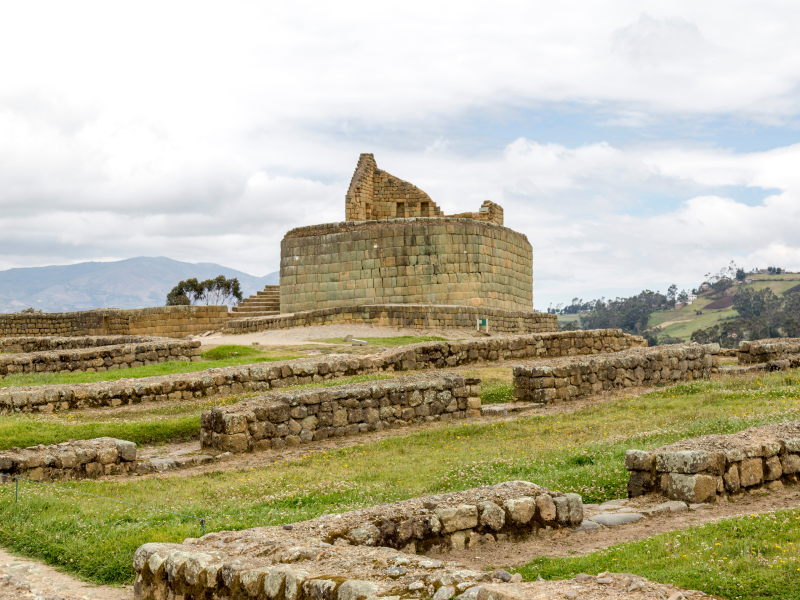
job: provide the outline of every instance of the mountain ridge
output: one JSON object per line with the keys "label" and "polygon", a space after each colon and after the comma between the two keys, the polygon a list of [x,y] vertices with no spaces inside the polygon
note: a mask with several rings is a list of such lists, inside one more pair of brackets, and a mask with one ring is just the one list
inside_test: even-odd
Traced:
{"label": "mountain ridge", "polygon": [[164,257],[136,257],[124,260],[104,262],[93,261],[73,264],[14,268],[0,272],[0,313],[16,312],[29,307],[46,312],[66,312],[105,308],[139,308],[164,305],[167,294],[179,281],[194,277],[201,280],[222,276],[238,278],[245,298],[259,291],[267,285],[278,285],[280,272],[273,272],[261,277],[253,276],[238,270],[213,263],[188,263]]}

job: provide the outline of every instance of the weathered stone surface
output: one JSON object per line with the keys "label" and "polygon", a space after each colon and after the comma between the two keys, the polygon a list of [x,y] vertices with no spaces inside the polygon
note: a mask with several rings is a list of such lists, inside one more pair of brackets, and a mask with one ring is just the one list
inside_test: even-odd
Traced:
{"label": "weathered stone surface", "polygon": [[635,497],[647,494],[655,489],[656,479],[656,475],[649,471],[631,471],[627,487],[629,497]]}
{"label": "weathered stone surface", "polygon": [[699,474],[689,475],[669,472],[667,495],[671,498],[679,499],[685,502],[698,503],[705,502],[716,497],[717,482],[715,477]]}
{"label": "weathered stone surface", "polygon": [[739,477],[741,487],[750,487],[761,484],[764,479],[763,466],[763,462],[760,458],[744,459],[739,466]]}
{"label": "weathered stone surface", "polygon": [[779,479],[783,474],[781,462],[778,456],[772,456],[764,461],[764,481],[770,481]]}
{"label": "weathered stone surface", "polygon": [[373,546],[380,535],[379,529],[374,524],[367,524],[365,525],[351,530],[348,536],[352,542],[358,545]]}
{"label": "weathered stone surface", "polygon": [[655,455],[650,452],[631,449],[633,450],[627,450],[625,456],[625,465],[627,470],[632,471],[649,471],[654,467]]}
{"label": "weathered stone surface", "polygon": [[656,454],[656,471],[663,472],[690,474],[698,473],[707,469],[709,465],[708,454],[705,450],[699,450],[695,451],[664,452]]}
{"label": "weathered stone surface", "polygon": [[609,527],[635,522],[643,518],[643,515],[639,513],[613,513],[609,514],[602,514],[594,516],[589,520],[604,526]]}
{"label": "weathered stone surface", "polygon": [[780,457],[781,462],[782,470],[784,474],[791,474],[800,472],[800,455],[794,454],[785,454]]}
{"label": "weathered stone surface", "polygon": [[502,529],[505,524],[505,511],[495,503],[488,501],[480,503],[478,507],[480,511],[480,524],[483,526],[496,531]]}
{"label": "weathered stone surface", "polygon": [[527,524],[533,517],[536,511],[536,503],[534,498],[529,497],[507,500],[504,505],[511,521],[516,524]]}
{"label": "weathered stone surface", "polygon": [[546,522],[555,521],[557,516],[556,507],[552,497],[549,495],[540,495],[536,497],[536,508],[542,520]]}
{"label": "weathered stone surface", "polygon": [[442,533],[447,533],[476,527],[478,523],[478,510],[476,506],[472,505],[461,505],[455,508],[441,508],[436,510],[435,513],[442,525]]}
{"label": "weathered stone surface", "polygon": [[372,583],[366,581],[350,580],[342,583],[337,592],[337,600],[364,600],[369,597],[374,596],[377,590],[376,586]]}

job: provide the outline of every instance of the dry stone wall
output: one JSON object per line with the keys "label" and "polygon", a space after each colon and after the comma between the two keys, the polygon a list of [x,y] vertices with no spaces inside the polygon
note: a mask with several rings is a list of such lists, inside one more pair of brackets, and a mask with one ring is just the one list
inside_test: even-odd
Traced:
{"label": "dry stone wall", "polygon": [[136,467],[137,452],[136,443],[110,438],[97,438],[91,440],[66,442],[48,446],[41,445],[24,449],[17,448],[6,451],[0,451],[0,483],[14,481],[4,476],[16,476],[36,481],[55,480],[72,480],[94,478],[105,475],[119,475],[134,471]]}
{"label": "dry stone wall", "polygon": [[203,447],[237,453],[295,446],[302,443],[412,425],[420,422],[454,420],[480,416],[480,379],[466,379],[459,375],[438,372],[434,374],[411,376],[387,380],[275,394],[249,399],[230,406],[216,407],[203,413],[201,419],[201,442]]}
{"label": "dry stone wall", "polygon": [[[785,368],[800,366],[800,338],[778,338],[753,341],[743,341],[739,343],[738,362],[743,365],[781,361],[786,361]],[[785,365],[773,365],[779,367]]]}
{"label": "dry stone wall", "polygon": [[152,401],[185,400],[220,394],[225,395],[282,388],[291,385],[318,382],[333,378],[371,373],[450,368],[462,365],[512,359],[588,355],[607,352],[616,352],[647,343],[640,337],[625,334],[620,330],[595,330],[540,334],[503,338],[488,338],[471,341],[427,342],[388,350],[369,356],[340,355],[212,369],[199,372],[119,381],[68,385],[54,385],[0,389],[0,413],[37,412],[129,404]]}
{"label": "dry stone wall", "polygon": [[0,337],[38,337],[57,336],[61,337],[123,335],[142,335],[177,338],[221,328],[229,318],[228,308],[224,306],[167,306],[141,309],[101,309],[83,312],[65,313],[22,313],[0,314]]}
{"label": "dry stone wall", "polygon": [[554,365],[519,366],[513,367],[514,396],[516,400],[548,403],[576,398],[620,387],[643,386],[705,378],[709,378],[712,370],[716,366],[715,357],[719,350],[718,344],[701,345],[688,344],[653,348],[640,348],[618,353],[609,357],[600,357],[589,360],[563,360]]}
{"label": "dry stone wall", "polygon": [[122,335],[120,336],[92,336],[70,337],[58,337],[54,336],[40,337],[24,336],[20,337],[0,338],[0,354],[11,353],[22,353],[90,348],[157,341],[159,339],[149,336],[140,336]]}
{"label": "dry stone wall", "polygon": [[517,311],[532,311],[532,247],[525,236],[498,225],[466,219],[416,218],[369,222],[346,222],[297,228],[288,232],[281,243],[280,296],[281,313],[285,313],[369,304],[432,304],[486,307]]}
{"label": "dry stone wall", "polygon": [[709,502],[748,490],[763,488],[773,489],[782,487],[781,480],[797,484],[800,471],[800,421],[751,428],[732,435],[710,435],[682,440],[656,450],[628,450],[625,459],[626,468],[630,473],[628,488],[629,498],[659,491],[672,499],[693,503]]}
{"label": "dry stone wall", "polygon": [[166,600],[170,598],[249,598],[264,600],[361,600],[378,597],[418,597],[423,593],[438,600],[464,592],[463,600],[505,600],[502,575],[470,570],[461,565],[415,554],[426,550],[430,554],[534,534],[540,530],[570,527],[580,523],[583,515],[581,496],[549,491],[533,484],[521,481],[390,504],[279,527],[266,527],[233,532],[216,532],[178,544],[144,544],[134,555],[135,582],[134,600]]}
{"label": "dry stone wall", "polygon": [[363,305],[316,310],[280,315],[231,320],[226,323],[225,329],[232,332],[241,333],[283,329],[300,326],[363,323],[412,329],[476,329],[477,319],[488,319],[491,332],[524,334],[531,333],[558,332],[557,316],[551,314],[525,311],[509,311],[482,307],[403,304],[405,305]]}
{"label": "dry stone wall", "polygon": [[[131,368],[170,361],[200,361],[200,341],[193,341],[149,338],[154,341],[145,341],[131,344],[126,343],[106,346],[56,350],[0,355],[0,378],[14,374],[42,373],[95,372]],[[106,338],[92,338],[88,341],[111,341]],[[87,338],[64,338],[78,342]]]}

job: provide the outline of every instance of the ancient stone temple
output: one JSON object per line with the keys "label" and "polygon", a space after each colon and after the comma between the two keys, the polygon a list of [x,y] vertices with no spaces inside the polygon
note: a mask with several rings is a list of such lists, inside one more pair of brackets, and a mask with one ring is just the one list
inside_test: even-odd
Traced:
{"label": "ancient stone temple", "polygon": [[423,190],[378,168],[373,154],[362,154],[347,192],[345,206],[346,221],[296,228],[287,233],[281,244],[280,309],[282,314],[370,305],[413,305],[433,307],[471,307],[469,319],[473,322],[476,308],[491,312],[493,317],[510,311],[523,313],[526,324],[515,328],[520,331],[557,331],[557,325],[551,316],[533,312],[532,283],[532,247],[525,236],[503,226],[503,209],[493,202],[486,200],[477,211],[447,216]]}

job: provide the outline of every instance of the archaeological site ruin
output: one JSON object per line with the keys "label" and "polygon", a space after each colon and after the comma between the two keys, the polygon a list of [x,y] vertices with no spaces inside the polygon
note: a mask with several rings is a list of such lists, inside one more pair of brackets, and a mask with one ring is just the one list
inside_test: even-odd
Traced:
{"label": "archaeological site ruin", "polygon": [[[723,565],[713,549],[726,542],[726,519],[751,519],[758,510],[796,525],[800,474],[799,339],[743,341],[737,350],[689,342],[650,347],[637,328],[560,331],[557,316],[533,310],[534,258],[528,237],[505,226],[503,208],[488,199],[476,211],[448,215],[421,189],[378,168],[372,154],[361,154],[345,197],[344,221],[292,228],[281,241],[280,286],[269,286],[229,312],[225,306],[171,306],[131,310],[103,309],[78,313],[0,314],[0,543],[98,583],[133,584],[129,600],[379,600],[700,599],[720,590],[709,583],[700,591],[688,590],[689,575]],[[52,599],[45,580],[28,583],[16,562],[0,566],[0,600],[12,589],[38,600]],[[701,568],[674,551],[716,527],[717,537]],[[282,332],[321,331],[318,339],[273,342]],[[351,340],[355,326],[378,337]],[[767,565],[767,548],[746,565]],[[796,555],[780,552],[780,560],[797,569]],[[680,563],[686,578],[662,567]],[[653,539],[646,558],[638,545]]]}

